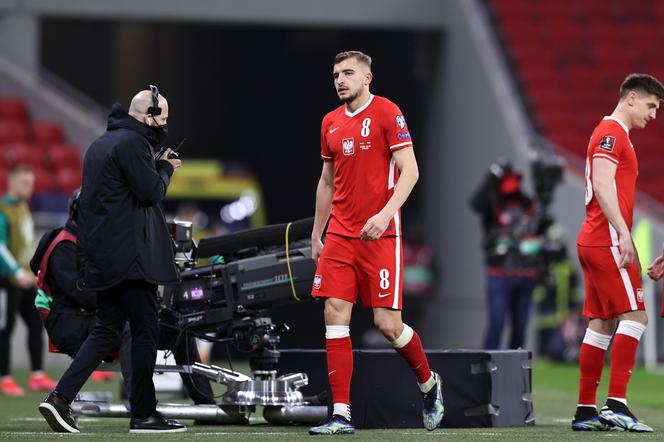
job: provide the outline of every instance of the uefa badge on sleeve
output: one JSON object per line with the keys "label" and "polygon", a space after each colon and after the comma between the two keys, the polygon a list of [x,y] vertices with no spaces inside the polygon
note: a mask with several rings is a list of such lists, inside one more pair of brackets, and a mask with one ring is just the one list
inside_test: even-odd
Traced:
{"label": "uefa badge on sleeve", "polygon": [[644,302],[644,298],[643,289],[641,288],[637,288],[636,291],[637,298],[638,302],[642,303]]}
{"label": "uefa badge on sleeve", "polygon": [[615,141],[615,137],[606,135],[602,138],[599,144],[599,148],[608,152],[612,152],[614,147]]}
{"label": "uefa badge on sleeve", "polygon": [[313,288],[317,290],[318,290],[321,288],[322,282],[322,277],[319,275],[315,275],[314,277],[313,284]]}

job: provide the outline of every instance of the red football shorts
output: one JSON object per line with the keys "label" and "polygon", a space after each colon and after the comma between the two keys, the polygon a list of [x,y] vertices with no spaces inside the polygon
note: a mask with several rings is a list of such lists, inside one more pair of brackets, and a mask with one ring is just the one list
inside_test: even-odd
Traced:
{"label": "red football shorts", "polygon": [[641,278],[636,261],[626,269],[619,268],[620,255],[618,247],[587,247],[577,245],[577,252],[584,274],[586,296],[583,311],[583,315],[591,319],[611,319],[622,313],[645,309]]}
{"label": "red football shorts", "polygon": [[398,310],[402,310],[402,286],[403,264],[401,237],[385,237],[372,241],[367,241],[328,233],[315,275],[312,292],[313,297],[329,297],[342,299],[355,304],[359,293],[361,302],[364,307],[384,307]]}

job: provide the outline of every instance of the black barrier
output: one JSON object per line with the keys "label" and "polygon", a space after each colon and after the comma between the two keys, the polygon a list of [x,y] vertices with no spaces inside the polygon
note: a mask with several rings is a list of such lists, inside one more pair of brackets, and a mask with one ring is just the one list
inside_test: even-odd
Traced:
{"label": "black barrier", "polygon": [[[535,423],[531,392],[531,352],[523,350],[489,351],[473,350],[426,351],[432,369],[440,374],[443,382],[443,394],[446,412],[440,427],[454,428],[530,426]],[[351,401],[353,420],[357,428],[422,428],[422,401],[415,377],[401,357],[394,350],[354,350],[354,366],[351,390]],[[278,369],[280,374],[292,372],[306,372],[309,378],[309,385],[300,389],[306,397],[329,389],[326,366],[326,355],[324,350],[290,350],[281,350],[281,357]]]}

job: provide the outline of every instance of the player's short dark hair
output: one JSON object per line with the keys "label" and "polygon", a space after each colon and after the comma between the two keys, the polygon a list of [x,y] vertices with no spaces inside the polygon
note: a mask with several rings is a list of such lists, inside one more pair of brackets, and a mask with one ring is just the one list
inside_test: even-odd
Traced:
{"label": "player's short dark hair", "polygon": [[372,59],[370,56],[360,51],[345,51],[337,54],[334,59],[334,65],[335,65],[345,60],[350,58],[354,58],[358,61],[366,65],[370,68],[371,67]]}
{"label": "player's short dark hair", "polygon": [[664,87],[661,82],[651,75],[645,74],[632,73],[625,78],[620,88],[620,98],[624,98],[631,90],[643,92],[657,96],[660,100],[664,100]]}
{"label": "player's short dark hair", "polygon": [[34,173],[34,170],[32,166],[28,164],[17,164],[11,168],[9,172],[9,176],[13,176],[22,173]]}

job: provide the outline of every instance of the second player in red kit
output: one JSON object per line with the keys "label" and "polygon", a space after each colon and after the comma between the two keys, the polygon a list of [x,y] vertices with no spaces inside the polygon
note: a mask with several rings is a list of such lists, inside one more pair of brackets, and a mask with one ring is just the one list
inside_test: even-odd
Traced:
{"label": "second player in red kit", "polygon": [[[578,404],[571,426],[574,431],[604,431],[616,429],[634,432],[653,432],[652,428],[637,419],[627,407],[627,388],[631,375],[639,342],[648,322],[641,285],[641,269],[631,234],[638,165],[635,147],[630,140],[630,129],[644,129],[650,120],[654,120],[664,94],[664,86],[651,75],[630,74],[620,87],[620,99],[612,114],[604,118],[594,130],[587,148],[585,205],[586,216],[577,240],[577,251],[584,273],[586,296],[583,313],[590,320],[579,353],[580,376]],[[609,390],[606,404],[598,413],[596,405],[596,394],[604,365],[605,355],[611,341]],[[651,277],[658,271],[651,268]]]}
{"label": "second player in red kit", "polygon": [[[310,429],[310,434],[349,434],[354,432],[350,411],[350,389],[353,361],[349,327],[352,309],[359,295],[362,305],[373,310],[374,324],[411,367],[423,396],[423,420],[425,428],[433,431],[440,423],[444,412],[440,377],[431,371],[418,334],[401,320],[403,266],[400,210],[418,179],[418,171],[411,136],[404,117],[397,105],[385,98],[371,94],[368,87],[372,79],[370,56],[357,51],[348,51],[336,55],[333,70],[334,85],[342,105],[325,116],[321,126],[321,154],[323,168],[316,194],[316,208],[312,238],[312,257],[318,263],[312,291],[314,297],[325,298],[325,315],[328,374],[333,400],[333,415],[321,425]],[[322,235],[328,221],[326,239],[323,246]]]}

